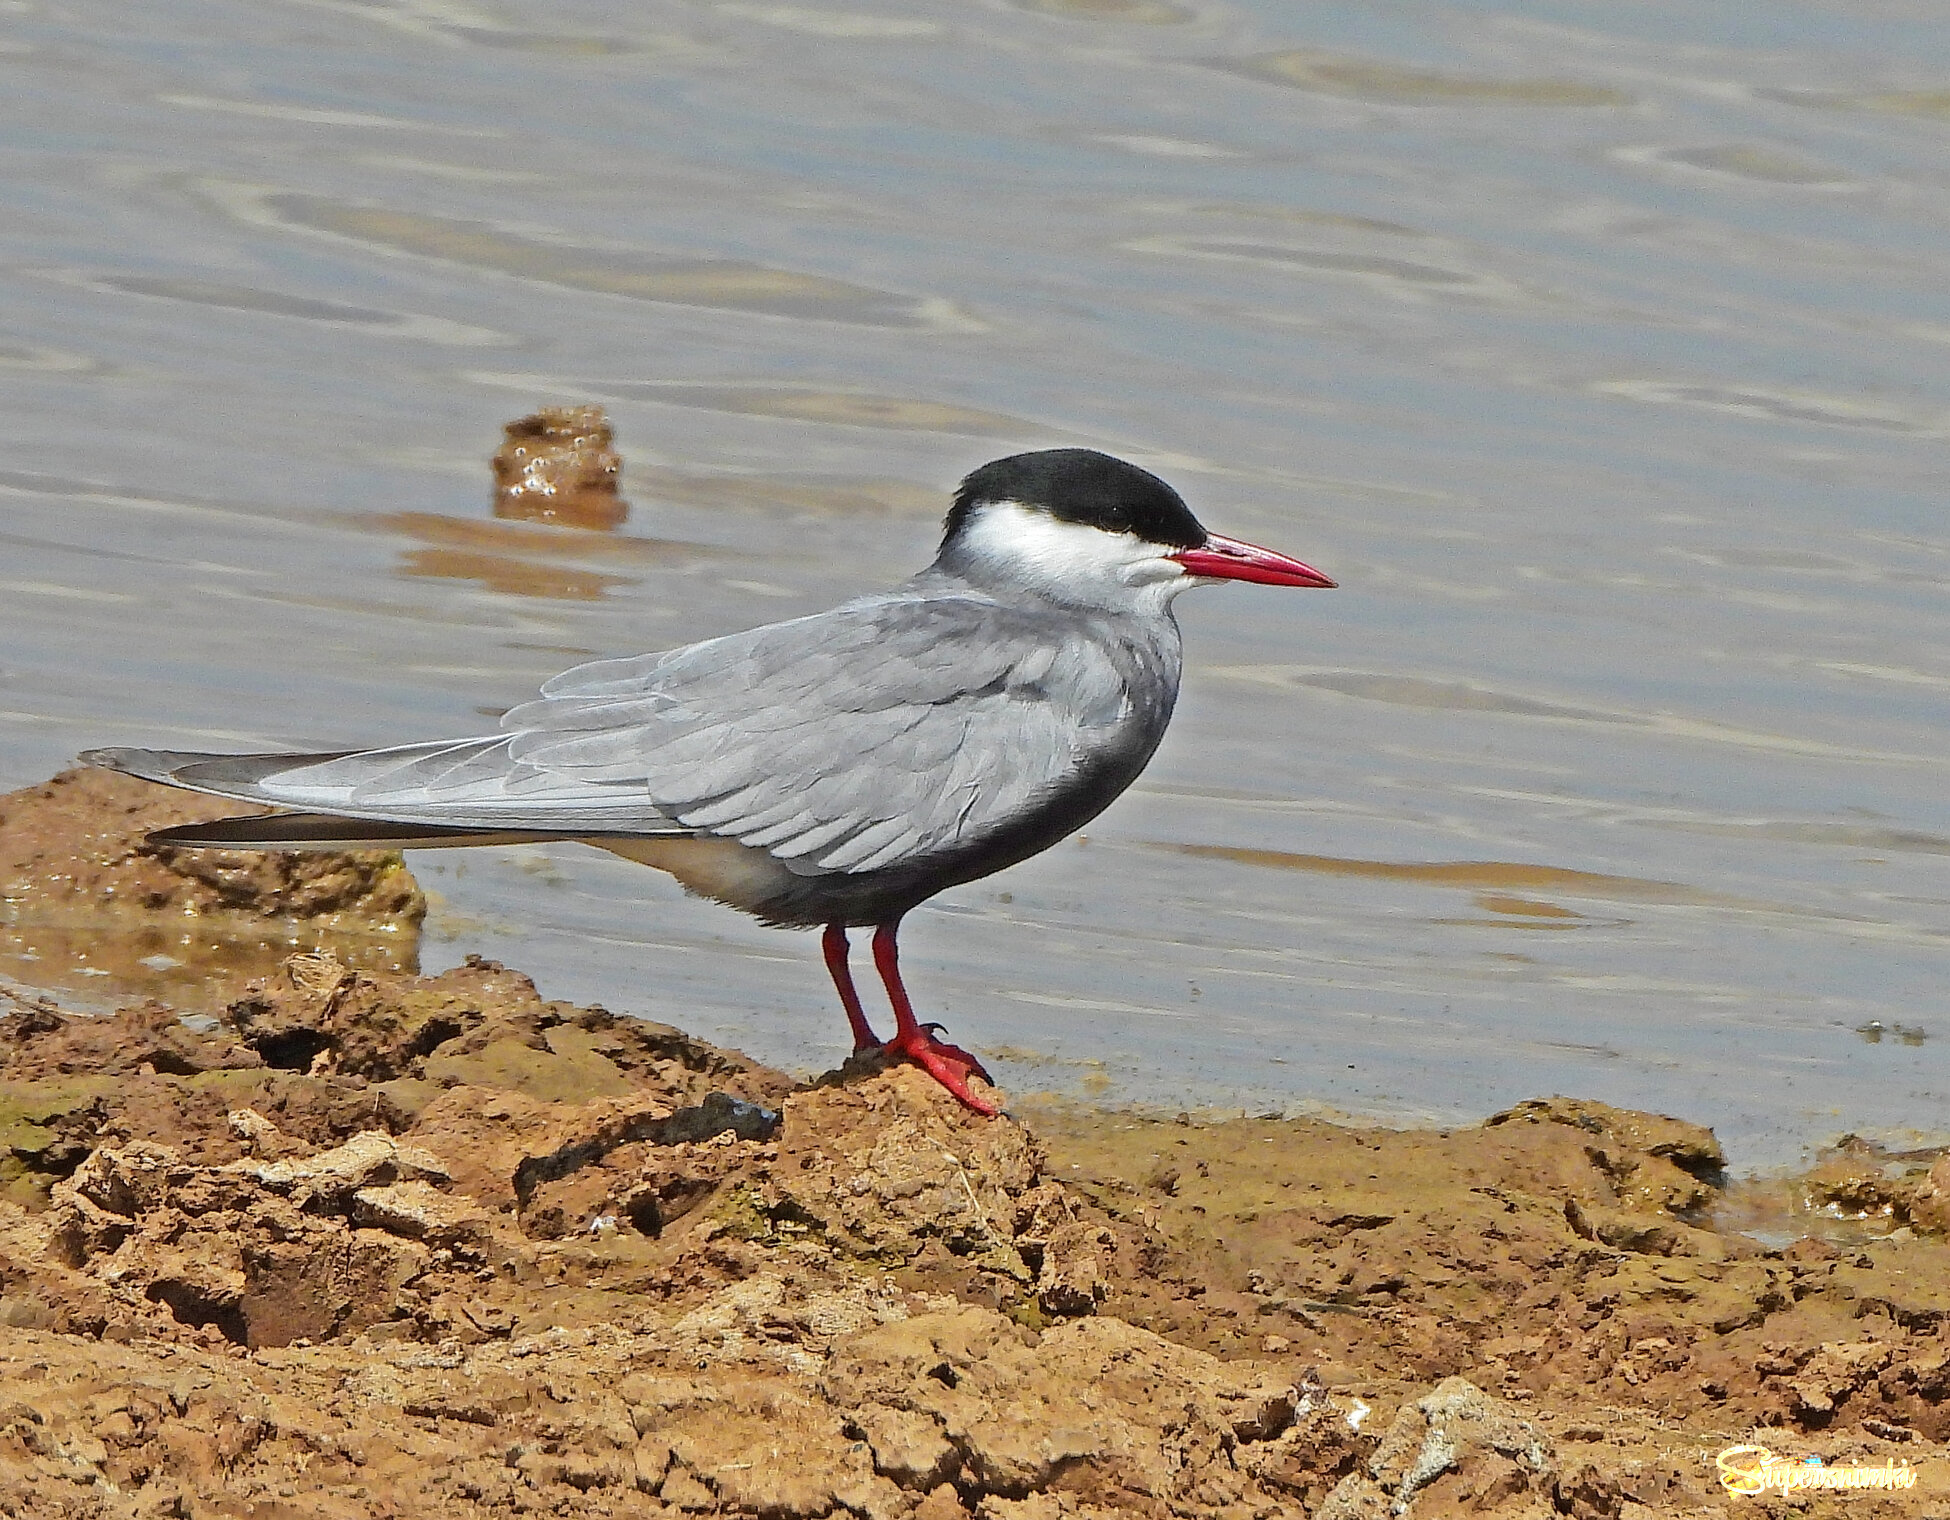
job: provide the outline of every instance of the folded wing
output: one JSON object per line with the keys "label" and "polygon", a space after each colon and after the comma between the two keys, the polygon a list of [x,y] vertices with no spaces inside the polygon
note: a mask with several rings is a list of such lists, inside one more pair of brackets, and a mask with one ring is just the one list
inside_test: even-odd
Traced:
{"label": "folded wing", "polygon": [[1130,711],[1127,676],[1105,645],[975,595],[891,595],[656,655],[582,665],[545,684],[541,698],[510,711],[499,735],[331,755],[228,755],[113,749],[85,757],[119,770],[227,797],[375,824],[371,837],[415,841],[466,834],[550,838],[713,834],[764,849],[799,874],[869,871],[972,843],[1054,793],[1096,754],[1113,745]]}
{"label": "folded wing", "polygon": [[1110,744],[1130,709],[1125,678],[1105,648],[1065,628],[976,596],[909,597],[894,595],[654,656],[584,665],[547,683],[542,699],[508,713],[512,756],[551,775],[599,784],[638,784],[663,812],[688,828],[761,847],[801,874],[870,871],[971,842],[1057,789],[1097,750]]}

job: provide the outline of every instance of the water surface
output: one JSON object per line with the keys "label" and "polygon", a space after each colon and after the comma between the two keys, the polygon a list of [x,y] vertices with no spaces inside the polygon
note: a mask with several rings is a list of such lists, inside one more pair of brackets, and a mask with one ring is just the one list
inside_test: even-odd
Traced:
{"label": "water surface", "polygon": [[[1159,469],[1212,525],[1318,562],[1345,585],[1328,597],[1229,587],[1183,600],[1190,669],[1177,724],[1141,785],[1077,841],[917,912],[903,938],[916,994],[1007,1082],[1154,1103],[1465,1117],[1559,1090],[1713,1122],[1740,1162],[1770,1164],[1849,1128],[1913,1144],[1950,1129],[1945,711],[1950,699],[1950,539],[1942,498],[1950,424],[1950,37],[1929,5],[1279,4],[1131,1],[543,4],[449,0],[165,0],[146,6],[7,0],[0,39],[0,783],[36,780],[91,743],[245,747],[392,741],[478,730],[558,668],[813,610],[925,563],[946,489],[968,468],[1011,449],[1088,442]],[[548,992],[676,1021],[788,1065],[829,1066],[845,1042],[811,939],[763,930],[620,861],[572,848],[420,857],[440,960],[479,950],[536,972]],[[486,464],[502,421],[544,402],[610,409],[634,512],[617,535],[491,522]]]}

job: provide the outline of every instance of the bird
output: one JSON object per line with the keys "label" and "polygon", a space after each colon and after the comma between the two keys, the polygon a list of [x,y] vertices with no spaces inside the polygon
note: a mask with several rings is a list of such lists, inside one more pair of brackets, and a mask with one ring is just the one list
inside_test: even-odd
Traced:
{"label": "bird", "polygon": [[[1171,604],[1184,589],[1226,581],[1327,589],[1337,583],[1300,560],[1206,530],[1174,488],[1141,467],[1090,448],[1056,448],[1016,454],[975,468],[954,493],[935,561],[901,585],[816,613],[659,652],[583,663],[549,680],[486,736],[327,752],[229,754],[134,748],[91,749],[83,761],[151,781],[286,811],[159,829],[150,841],[174,847],[312,849],[445,847],[576,840],[667,872],[686,889],[782,927],[821,929],[825,963],[860,1050],[915,1062],[973,1112],[1000,1112],[969,1080],[995,1085],[978,1059],[918,1020],[899,971],[897,936],[902,917],[929,898],[1043,852],[1093,819],[1136,779],[1163,740],[1181,682],[1181,638]],[[889,1041],[874,1034],[851,973],[849,930],[870,927],[872,954],[897,1024]]]}

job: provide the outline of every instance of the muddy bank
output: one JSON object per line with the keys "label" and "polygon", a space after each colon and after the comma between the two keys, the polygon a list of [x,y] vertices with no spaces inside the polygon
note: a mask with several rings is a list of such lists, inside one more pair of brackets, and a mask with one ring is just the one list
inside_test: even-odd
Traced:
{"label": "muddy bank", "polygon": [[1714,1223],[1722,1188],[1712,1136],[1676,1121],[1552,1099],[1449,1133],[1368,1131],[1303,1120],[1199,1124],[1071,1111],[980,1121],[912,1069],[859,1070],[812,1087],[673,1030],[545,1000],[519,973],[478,961],[431,979],[362,971],[312,953],[248,988],[202,1033],[150,1002],[103,1019],[19,999],[0,1020],[0,1136],[10,1172],[0,1231],[0,1481],[41,1513],[930,1515],[1649,1514],[1722,1504],[1711,1454],[1751,1435],[1782,1453],[1918,1463],[1923,1487],[1876,1503],[1923,1514],[1950,1429],[1950,1247],[1919,1218],[1847,1248],[1809,1237],[1777,1250]]}
{"label": "muddy bank", "polygon": [[[0,1500],[31,1516],[736,1515],[1040,1519],[1062,1515],[1641,1517],[1727,1508],[1713,1454],[1745,1440],[1794,1458],[1912,1464],[1916,1489],[1811,1502],[1919,1517],[1942,1509],[1950,1425],[1950,1245],[1943,1239],[1950,1166],[1851,1145],[1792,1183],[1729,1185],[1714,1136],[1686,1122],[1554,1097],[1451,1131],[1388,1131],[1293,1119],[1211,1123],[1050,1107],[983,1121],[913,1069],[863,1063],[810,1085],[673,1029],[547,999],[520,973],[481,959],[424,979],[308,947],[189,1018],[154,997],[96,1016],[20,985],[0,992]],[[156,914],[258,912],[287,900],[279,860],[250,857],[263,890],[224,897],[206,875],[176,872],[104,824],[94,842],[46,829],[30,889],[85,898],[121,881],[156,882]],[[340,901],[382,923],[412,901],[383,857],[367,878],[327,857],[310,869],[371,883]],[[79,808],[93,780],[60,780],[39,805]],[[134,817],[148,801],[107,792],[90,817]]]}

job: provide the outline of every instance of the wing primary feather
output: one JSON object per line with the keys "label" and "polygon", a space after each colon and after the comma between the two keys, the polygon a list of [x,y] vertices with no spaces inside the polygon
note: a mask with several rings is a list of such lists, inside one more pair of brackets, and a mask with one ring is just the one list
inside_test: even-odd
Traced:
{"label": "wing primary feather", "polygon": [[237,754],[156,750],[122,747],[87,750],[78,757],[84,763],[159,783],[222,796],[254,798],[255,788],[264,778],[286,770],[343,759],[358,751]]}

